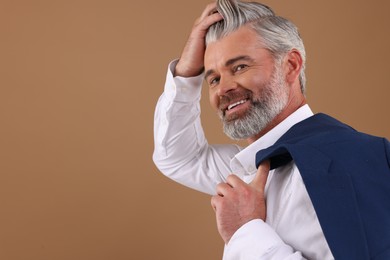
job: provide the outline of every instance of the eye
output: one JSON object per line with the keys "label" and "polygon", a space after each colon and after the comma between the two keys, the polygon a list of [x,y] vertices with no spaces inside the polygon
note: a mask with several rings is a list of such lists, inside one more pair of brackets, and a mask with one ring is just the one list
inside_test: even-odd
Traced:
{"label": "eye", "polygon": [[233,72],[237,72],[242,70],[247,67],[248,67],[248,66],[244,64],[240,64],[240,65],[235,66],[233,70],[235,71]]}
{"label": "eye", "polygon": [[218,84],[218,83],[220,79],[220,77],[212,77],[214,78],[210,78],[209,83],[208,81],[209,86],[213,86],[217,84]]}

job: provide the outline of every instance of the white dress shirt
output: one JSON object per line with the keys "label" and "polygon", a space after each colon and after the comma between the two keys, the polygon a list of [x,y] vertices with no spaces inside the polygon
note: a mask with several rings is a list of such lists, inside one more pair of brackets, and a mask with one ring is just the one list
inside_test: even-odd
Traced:
{"label": "white dress shirt", "polygon": [[[217,183],[224,182],[229,174],[234,173],[247,182],[251,181],[256,173],[255,158],[256,152],[272,145],[293,125],[313,115],[308,105],[303,106],[266,134],[244,149],[236,145],[231,144],[221,145],[210,145],[205,138],[200,119],[200,100],[203,75],[191,78],[173,77],[172,73],[176,60],[169,65],[164,91],[157,104],[155,112],[154,127],[155,148],[153,156],[153,160],[161,172],[170,178],[188,187],[214,195]],[[234,234],[224,250],[223,260],[281,259],[334,259],[324,236],[314,209],[307,192],[300,174],[293,161],[286,165],[270,172],[266,186],[267,218],[265,222],[259,219],[253,220],[245,224]]]}

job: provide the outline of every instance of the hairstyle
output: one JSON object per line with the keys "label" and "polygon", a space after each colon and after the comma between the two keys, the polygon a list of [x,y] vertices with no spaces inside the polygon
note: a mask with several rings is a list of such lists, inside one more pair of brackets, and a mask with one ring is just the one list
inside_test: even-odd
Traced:
{"label": "hairstyle", "polygon": [[217,11],[225,18],[209,27],[206,37],[206,45],[224,37],[245,25],[249,24],[259,36],[264,47],[270,51],[276,61],[280,62],[284,55],[295,48],[301,55],[302,59],[302,66],[299,77],[300,85],[302,93],[305,93],[306,78],[304,73],[305,68],[306,54],[303,42],[299,34],[297,27],[290,21],[285,18],[275,15],[274,11],[269,7],[263,4],[255,2],[243,2],[235,0],[217,0]]}

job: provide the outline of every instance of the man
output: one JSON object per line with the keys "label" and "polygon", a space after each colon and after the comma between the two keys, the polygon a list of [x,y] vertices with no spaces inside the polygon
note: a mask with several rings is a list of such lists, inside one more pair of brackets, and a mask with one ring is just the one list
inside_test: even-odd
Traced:
{"label": "man", "polygon": [[[387,259],[390,255],[390,209],[386,203],[390,198],[390,146],[387,140],[362,134],[325,115],[313,115],[305,100],[305,50],[297,29],[290,21],[278,16],[268,7],[261,4],[221,0],[207,6],[200,18],[196,20],[188,41],[179,60],[170,64],[164,92],[157,105],[155,119],[155,150],[153,158],[159,169],[167,176],[184,185],[213,195],[211,202],[216,214],[218,230],[225,243],[224,259],[368,259]],[[233,139],[246,139],[250,145],[244,149],[235,145],[208,145],[201,128],[199,103],[202,79],[208,83],[211,106],[218,112],[223,124],[224,132]]]}

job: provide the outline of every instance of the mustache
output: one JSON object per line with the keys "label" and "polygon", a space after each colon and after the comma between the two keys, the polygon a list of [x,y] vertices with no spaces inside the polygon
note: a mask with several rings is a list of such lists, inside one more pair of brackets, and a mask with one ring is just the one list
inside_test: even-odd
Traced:
{"label": "mustache", "polygon": [[229,92],[220,97],[219,104],[218,108],[223,114],[224,112],[230,104],[244,99],[248,99],[249,101],[253,102],[253,94],[251,91],[247,90],[241,90],[239,91]]}

